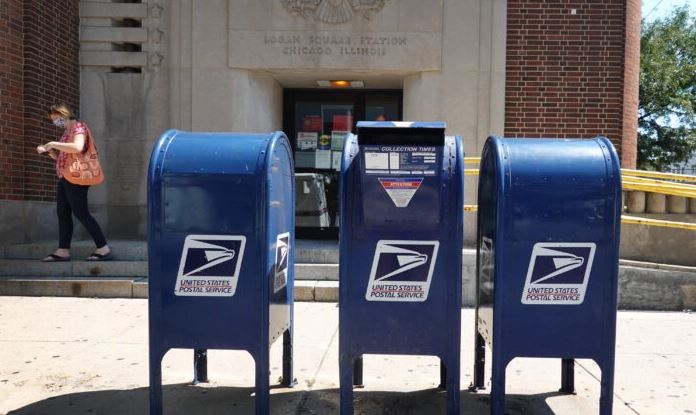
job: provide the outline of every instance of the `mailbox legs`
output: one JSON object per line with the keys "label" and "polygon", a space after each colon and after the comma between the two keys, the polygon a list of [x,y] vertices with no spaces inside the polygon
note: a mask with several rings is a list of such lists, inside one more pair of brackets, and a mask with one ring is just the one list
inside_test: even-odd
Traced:
{"label": "mailbox legs", "polygon": [[440,383],[438,386],[439,389],[446,389],[447,385],[447,367],[441,358],[440,361]]}
{"label": "mailbox legs", "polygon": [[162,415],[163,411],[162,402],[162,387],[161,364],[164,353],[155,349],[151,344],[150,348],[149,377],[150,386],[149,391],[150,415]]}
{"label": "mailbox legs", "polygon": [[507,363],[502,357],[495,354],[494,351],[492,358],[492,376],[490,398],[491,396],[491,415],[505,415],[505,379]]}
{"label": "mailbox legs", "polygon": [[269,357],[270,351],[266,349],[259,354],[254,356],[255,364],[255,409],[256,415],[269,415],[269,410],[270,387],[269,372],[270,368]]}
{"label": "mailbox legs", "polygon": [[340,401],[340,415],[353,415],[353,393],[354,375],[353,371],[355,362],[353,357],[340,353],[339,362]]}
{"label": "mailbox legs", "polygon": [[562,359],[561,380],[561,387],[559,392],[569,394],[575,394],[574,369],[574,359],[570,358],[571,359]]}
{"label": "mailbox legs", "polygon": [[194,349],[194,378],[192,382],[193,385],[196,385],[200,382],[206,383],[209,382],[207,371],[207,349]]}
{"label": "mailbox legs", "polygon": [[459,359],[453,358],[446,361],[441,359],[441,377],[444,371],[445,379],[440,381],[444,381],[447,392],[447,414],[450,415],[460,414],[461,410],[460,397],[460,374]]}
{"label": "mailbox legs", "polygon": [[475,342],[474,371],[474,377],[472,386],[473,390],[485,389],[485,382],[484,378],[485,370],[485,341],[483,337],[478,333],[478,329],[476,329],[475,336]]}
{"label": "mailbox legs", "polygon": [[282,383],[284,386],[291,387],[295,386],[296,382],[293,373],[293,341],[292,326],[286,330],[283,335],[283,366]]}
{"label": "mailbox legs", "polygon": [[364,387],[363,378],[363,359],[362,355],[357,357],[353,360],[354,364],[353,365],[353,379],[352,386],[360,388]]}
{"label": "mailbox legs", "polygon": [[607,357],[605,361],[598,362],[601,371],[600,396],[600,403],[599,407],[600,411],[600,415],[611,415],[613,409],[612,405],[613,401],[614,371],[615,362],[614,361],[614,355]]}

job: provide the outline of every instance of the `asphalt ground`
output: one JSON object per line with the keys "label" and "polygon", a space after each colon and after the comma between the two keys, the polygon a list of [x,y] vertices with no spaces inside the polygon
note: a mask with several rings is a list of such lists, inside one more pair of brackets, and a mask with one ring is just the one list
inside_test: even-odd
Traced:
{"label": "asphalt ground", "polygon": [[[34,297],[0,297],[0,414],[26,415],[55,414],[148,414],[148,379],[147,300]],[[618,314],[616,368],[613,404],[614,414],[632,414],[679,415],[696,413],[696,314],[685,312],[622,312]],[[271,347],[271,388],[270,406],[272,414],[339,414],[338,351],[338,309],[335,303],[300,303],[295,303],[295,375],[298,381],[294,389],[277,386],[282,371],[280,340]],[[192,386],[192,350],[172,350],[163,358],[164,414],[254,414],[254,362],[245,351],[210,350],[208,359],[210,383]],[[437,357],[368,355],[364,359],[364,389],[355,390],[355,414],[445,414],[445,393],[437,389],[439,381],[439,363]],[[507,368],[507,413],[512,414],[597,414],[599,403],[599,368],[591,361],[578,359],[575,371],[577,395],[560,394],[560,361],[556,359],[515,359]],[[462,309],[461,394],[462,414],[489,414],[489,388],[475,393],[467,390],[472,378],[474,309]]]}

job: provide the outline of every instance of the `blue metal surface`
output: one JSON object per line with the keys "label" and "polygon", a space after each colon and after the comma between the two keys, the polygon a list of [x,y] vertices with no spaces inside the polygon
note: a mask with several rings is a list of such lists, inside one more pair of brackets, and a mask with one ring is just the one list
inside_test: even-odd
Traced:
{"label": "blue metal surface", "polygon": [[600,409],[602,415],[611,414],[614,367],[619,239],[621,207],[621,181],[619,159],[610,141],[602,137],[589,140],[543,139],[507,139],[492,137],[485,143],[480,166],[478,231],[475,387],[484,387],[485,343],[492,348],[491,414],[504,415],[505,395],[505,368],[514,357],[563,358],[562,391],[572,392],[572,358],[593,358],[602,370]]}
{"label": "blue metal surface", "polygon": [[340,406],[342,415],[353,414],[353,385],[362,384],[362,354],[434,355],[440,358],[442,366],[441,385],[447,389],[447,414],[460,414],[460,342],[463,227],[463,146],[461,137],[444,137],[444,123],[420,123],[421,127],[391,126],[385,128],[384,123],[359,122],[357,136],[351,135],[345,142],[341,173],[339,323]]}
{"label": "blue metal surface", "polygon": [[199,355],[208,348],[247,350],[253,358],[256,366],[256,414],[269,414],[269,346],[279,337],[284,337],[283,384],[292,385],[292,357],[294,250],[294,170],[289,142],[282,132],[263,134],[192,133],[170,130],[161,136],[152,153],[148,177],[149,235],[148,239],[149,275],[150,414],[162,414],[161,359],[172,348],[195,348]]}

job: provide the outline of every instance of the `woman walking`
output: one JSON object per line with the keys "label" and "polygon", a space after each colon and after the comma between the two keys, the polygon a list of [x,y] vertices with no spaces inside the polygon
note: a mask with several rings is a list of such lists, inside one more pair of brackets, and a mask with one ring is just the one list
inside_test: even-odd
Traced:
{"label": "woman walking", "polygon": [[73,225],[72,214],[76,217],[88,231],[95,243],[97,249],[85,260],[90,261],[99,261],[110,260],[112,256],[111,250],[98,223],[90,213],[88,208],[87,195],[89,186],[70,183],[64,176],[64,172],[69,153],[80,153],[86,150],[87,141],[92,139],[86,124],[77,120],[71,109],[66,104],[58,104],[50,107],[49,116],[55,126],[65,129],[60,141],[51,141],[36,148],[39,154],[47,153],[50,157],[56,160],[56,171],[58,178],[56,197],[59,228],[59,241],[57,250],[41,260],[45,262],[70,261],[70,249],[73,231]]}

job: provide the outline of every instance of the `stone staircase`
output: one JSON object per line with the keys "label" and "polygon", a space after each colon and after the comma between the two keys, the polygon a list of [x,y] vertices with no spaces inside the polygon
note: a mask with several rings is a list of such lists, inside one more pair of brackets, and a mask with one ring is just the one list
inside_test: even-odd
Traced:
{"label": "stone staircase", "polygon": [[[69,262],[43,263],[39,260],[56,249],[53,242],[0,246],[0,295],[31,296],[63,296],[121,298],[146,298],[148,291],[147,245],[145,241],[110,240],[114,253],[114,260],[102,262],[88,262],[83,260],[95,249],[91,241],[78,241],[73,244],[72,253],[73,260]],[[619,272],[619,307],[626,309],[674,310],[696,310],[696,268],[663,264],[621,260]],[[298,301],[338,301],[338,241],[296,240],[294,297]],[[463,249],[462,288],[462,306],[475,306],[475,249]]]}
{"label": "stone staircase", "polygon": [[[101,297],[128,297],[143,298],[147,297],[147,284],[148,270],[146,241],[109,241],[115,255],[113,261],[91,262],[83,260],[94,250],[92,241],[74,241],[71,251],[73,260],[66,262],[43,263],[39,260],[55,250],[55,242],[10,245],[0,247],[0,295],[96,296]],[[296,245],[295,284],[295,292],[297,301],[338,301],[338,241],[315,241],[297,240]]]}

